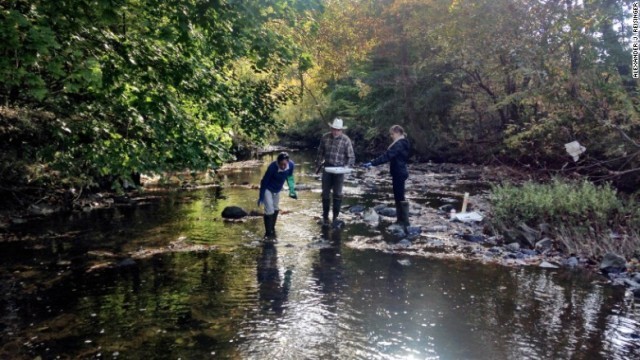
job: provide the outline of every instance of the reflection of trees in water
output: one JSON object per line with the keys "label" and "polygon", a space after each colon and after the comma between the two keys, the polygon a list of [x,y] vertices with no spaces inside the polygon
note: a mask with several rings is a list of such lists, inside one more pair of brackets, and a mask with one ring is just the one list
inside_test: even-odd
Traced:
{"label": "reflection of trees in water", "polygon": [[262,246],[262,251],[257,264],[257,278],[259,286],[259,296],[261,305],[263,310],[271,310],[278,314],[282,314],[284,306],[287,300],[291,282],[291,277],[292,271],[288,268],[284,274],[284,280],[281,280],[280,273],[278,266],[277,252],[276,248],[273,244],[267,243]]}

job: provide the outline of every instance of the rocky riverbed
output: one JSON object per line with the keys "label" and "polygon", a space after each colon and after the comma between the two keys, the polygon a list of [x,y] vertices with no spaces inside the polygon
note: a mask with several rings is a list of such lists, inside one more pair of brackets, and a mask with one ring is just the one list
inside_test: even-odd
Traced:
{"label": "rocky riverbed", "polygon": [[[491,226],[490,184],[498,184],[503,181],[520,182],[528,179],[527,174],[507,167],[496,167],[449,164],[422,163],[410,165],[410,175],[406,185],[410,209],[411,227],[408,234],[394,224],[395,212],[391,192],[391,180],[385,165],[368,170],[358,169],[347,177],[346,184],[360,189],[366,193],[388,193],[387,200],[366,206],[358,203],[344,206],[342,218],[348,224],[366,224],[374,235],[358,235],[348,241],[347,246],[357,249],[375,249],[383,252],[425,257],[463,259],[507,266],[536,266],[549,269],[568,268],[606,275],[601,280],[628,287],[636,296],[640,296],[640,262],[636,258],[626,259],[615,254],[608,254],[600,260],[564,252],[561,244],[554,239],[544,224],[534,229],[523,224],[507,234],[497,233]],[[189,173],[175,174],[169,178],[174,186],[167,190],[166,182],[158,178],[144,178],[146,190],[137,190],[123,196],[106,193],[90,194],[76,198],[71,211],[82,212],[117,207],[133,207],[156,202],[163,196],[162,192],[176,190],[186,191],[212,187],[233,187],[257,189],[259,184],[254,181],[225,181],[226,177],[260,165],[260,159],[228,164],[215,173],[195,175]],[[12,226],[23,226],[31,220],[53,215],[63,211],[58,198],[52,196],[50,201],[43,201],[28,207],[25,211],[0,215],[0,241],[29,240],[33,237],[18,237],[11,230]],[[318,191],[315,186],[303,180],[307,177],[319,182],[319,176],[315,174],[301,174],[297,191]],[[462,200],[465,192],[469,193],[467,212],[479,216],[475,219],[467,219],[460,213]],[[233,216],[235,221],[243,222],[245,216],[249,218],[262,215],[254,210],[245,212],[240,209],[240,213]],[[151,252],[176,251],[174,247],[143,249]],[[43,236],[65,238],[65,234],[48,233]],[[451,210],[457,210],[456,217],[452,219]],[[99,261],[96,265],[113,264]]]}
{"label": "rocky riverbed", "polygon": [[[407,232],[395,224],[395,209],[392,201],[368,207],[358,204],[346,207],[343,219],[349,224],[365,223],[377,236],[356,236],[346,245],[358,249],[373,249],[385,252],[425,257],[465,259],[508,266],[535,266],[548,269],[569,268],[577,271],[586,270],[606,276],[594,279],[610,281],[615,285],[626,286],[636,296],[640,296],[640,275],[637,258],[628,260],[616,254],[607,254],[601,259],[594,259],[564,252],[561,244],[551,237],[548,227],[543,224],[535,229],[524,224],[507,234],[497,234],[490,224],[491,211],[489,183],[497,184],[506,179],[516,182],[524,179],[521,174],[506,168],[467,166],[444,164],[419,164],[410,167],[410,176],[407,182],[407,197],[411,204],[410,211],[411,226]],[[368,191],[377,191],[391,183],[385,167],[379,167],[366,171],[357,171],[348,179]],[[437,194],[445,204],[436,206],[422,202],[427,194]],[[466,191],[470,193],[467,214],[460,214],[460,203]],[[476,215],[476,219],[468,219],[468,214]],[[452,217],[452,210],[459,211]]]}

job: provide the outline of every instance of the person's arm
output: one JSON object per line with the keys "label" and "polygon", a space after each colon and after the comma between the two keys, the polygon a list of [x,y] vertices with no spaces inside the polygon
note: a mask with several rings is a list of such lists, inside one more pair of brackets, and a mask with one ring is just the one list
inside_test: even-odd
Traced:
{"label": "person's arm", "polygon": [[294,199],[297,199],[297,194],[295,188],[295,181],[293,173],[295,165],[292,161],[289,162],[290,170],[289,174],[287,178],[287,182],[289,189],[289,196]]}
{"label": "person's arm", "polygon": [[396,142],[396,144],[386,151],[385,152],[385,153],[371,161],[372,166],[376,166],[388,162],[397,156],[400,150],[399,142]]}

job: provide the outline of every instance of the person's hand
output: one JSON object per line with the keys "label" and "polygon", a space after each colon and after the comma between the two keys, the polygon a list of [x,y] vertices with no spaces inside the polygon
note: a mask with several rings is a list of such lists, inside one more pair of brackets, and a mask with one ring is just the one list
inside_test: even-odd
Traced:
{"label": "person's hand", "polygon": [[262,199],[258,199],[257,204],[258,208],[259,207],[263,204],[263,200]]}
{"label": "person's hand", "polygon": [[372,163],[370,162],[366,162],[368,163],[364,163],[362,166],[367,169],[368,169],[372,167]]}

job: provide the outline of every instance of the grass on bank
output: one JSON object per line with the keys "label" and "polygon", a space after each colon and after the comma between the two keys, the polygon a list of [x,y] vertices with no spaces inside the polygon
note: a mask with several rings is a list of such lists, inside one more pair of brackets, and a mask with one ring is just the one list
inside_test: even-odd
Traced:
{"label": "grass on bank", "polygon": [[608,252],[614,252],[629,258],[640,253],[640,206],[637,200],[638,195],[626,197],[619,194],[609,185],[598,186],[588,181],[575,182],[566,180],[556,179],[546,184],[527,182],[520,186],[510,184],[494,186],[492,190],[492,201],[493,213],[492,224],[498,232],[516,228],[519,224],[524,223],[535,228],[544,223],[550,225],[552,238],[567,252],[592,257],[599,257]]}

